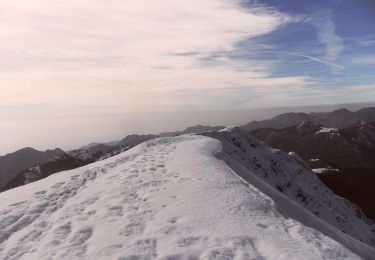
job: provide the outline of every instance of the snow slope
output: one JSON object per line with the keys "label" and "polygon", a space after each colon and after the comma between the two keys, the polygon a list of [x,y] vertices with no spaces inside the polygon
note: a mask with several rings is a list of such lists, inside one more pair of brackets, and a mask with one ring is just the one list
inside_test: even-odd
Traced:
{"label": "snow slope", "polygon": [[[344,235],[332,226],[333,232],[346,241],[346,247],[316,230],[284,216],[290,203],[286,201],[281,215],[275,201],[254,186],[244,181],[226,164],[216,158],[215,154],[221,151],[221,142],[209,137],[193,135],[168,138],[155,139],[141,144],[117,156],[73,170],[59,173],[37,182],[4,192],[0,196],[0,259],[203,259],[361,259],[356,253],[370,260],[375,251],[364,244]],[[301,206],[298,212],[302,214],[310,214]],[[277,200],[287,199],[282,193]],[[289,208],[294,211],[298,205]]]}
{"label": "snow slope", "polygon": [[[259,141],[239,128],[229,129],[218,132],[209,132],[205,134],[221,141],[223,145],[223,149],[219,156],[222,159],[244,179],[272,197],[275,200],[279,200],[278,193],[284,194],[286,198],[281,200],[282,204],[290,200],[297,203],[301,207],[305,208],[312,214],[354,238],[374,247],[375,243],[375,225],[371,220],[367,219],[363,212],[356,206],[348,201],[336,195],[323,184],[318,177],[306,163],[296,154],[292,152],[288,154],[280,150],[271,148],[264,143]],[[307,221],[306,224],[312,225],[320,230],[324,227],[320,225],[316,227],[316,222]],[[300,221],[306,221],[306,219],[297,214],[292,215]],[[279,191],[275,197],[274,193],[275,189]],[[281,204],[278,209],[283,209]],[[288,205],[287,210],[293,205]],[[294,213],[297,209],[292,210]]]}

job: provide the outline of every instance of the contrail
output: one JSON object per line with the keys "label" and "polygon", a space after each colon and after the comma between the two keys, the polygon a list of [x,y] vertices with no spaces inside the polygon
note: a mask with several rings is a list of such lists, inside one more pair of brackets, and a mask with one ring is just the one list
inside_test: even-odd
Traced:
{"label": "contrail", "polygon": [[306,55],[293,53],[288,53],[295,56],[297,56],[307,58],[314,61],[325,64],[333,66],[341,69],[345,69],[345,67],[341,65],[334,63],[314,57]]}

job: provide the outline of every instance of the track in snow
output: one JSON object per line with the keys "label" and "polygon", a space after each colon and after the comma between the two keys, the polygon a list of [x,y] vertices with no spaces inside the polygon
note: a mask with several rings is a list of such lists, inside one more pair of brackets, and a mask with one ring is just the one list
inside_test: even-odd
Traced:
{"label": "track in snow", "polygon": [[36,183],[5,192],[0,195],[0,259],[130,259],[304,259],[358,259],[348,249],[317,231],[291,219],[286,219],[278,213],[272,200],[257,189],[236,176],[228,166],[213,155],[220,150],[220,141],[211,138],[200,136],[183,136],[172,138],[166,138],[149,141],[115,157],[74,170],[57,174]]}

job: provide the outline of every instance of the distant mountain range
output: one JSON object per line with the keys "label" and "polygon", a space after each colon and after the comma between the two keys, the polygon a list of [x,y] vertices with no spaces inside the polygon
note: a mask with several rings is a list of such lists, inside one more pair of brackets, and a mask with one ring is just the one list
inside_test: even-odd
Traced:
{"label": "distant mountain range", "polygon": [[1,187],[14,177],[18,173],[33,166],[34,165],[49,159],[53,157],[58,156],[64,154],[64,151],[60,149],[48,150],[44,151],[39,151],[29,147],[27,147],[12,153],[10,153],[4,156],[0,156],[0,187]]}
{"label": "distant mountain range", "polygon": [[251,131],[253,136],[275,148],[283,150],[287,152],[292,151],[296,153],[309,163],[310,167],[314,168],[323,182],[337,194],[354,202],[362,208],[369,217],[375,220],[375,209],[373,202],[375,199],[375,192],[374,188],[375,180],[375,121],[360,121],[349,127],[341,129],[335,128],[329,128],[313,122],[302,122],[297,125],[280,129],[264,128]]}
{"label": "distant mountain range", "polygon": [[332,112],[310,113],[286,113],[279,115],[267,120],[257,121],[253,121],[240,127],[245,130],[250,131],[262,128],[269,128],[280,129],[288,127],[297,125],[304,121],[309,122],[313,122],[327,127],[338,128],[345,128],[350,126],[361,121],[375,121],[375,107],[367,107],[354,112],[352,112],[344,108],[336,110]]}
{"label": "distant mountain range", "polygon": [[337,165],[341,167],[357,167],[375,169],[375,121],[362,121],[347,128],[342,129],[334,128],[328,128],[322,125],[312,122],[303,122],[297,125],[280,129],[264,128],[250,131],[255,137],[265,142],[273,147],[288,151],[293,151],[297,153],[303,158],[307,160],[318,158],[331,165]]}
{"label": "distant mountain range", "polygon": [[[65,152],[61,150],[57,156],[47,156],[42,160],[32,161],[24,168],[19,167],[12,172],[0,188],[0,191],[3,191],[30,183],[44,178],[58,172],[74,169],[85,165],[111,157],[127,150],[147,140],[158,137],[155,135],[129,135],[116,143],[102,144],[93,144],[85,146],[87,148],[81,148]],[[16,165],[17,163],[17,156],[10,165]],[[18,160],[23,160],[19,156]]]}

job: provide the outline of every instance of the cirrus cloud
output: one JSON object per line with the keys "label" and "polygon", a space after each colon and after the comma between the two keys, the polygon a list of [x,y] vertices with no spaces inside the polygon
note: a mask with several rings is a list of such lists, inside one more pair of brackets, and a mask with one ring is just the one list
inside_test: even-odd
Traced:
{"label": "cirrus cloud", "polygon": [[272,78],[273,62],[253,59],[234,60],[228,54],[237,49],[241,41],[265,35],[286,24],[292,22],[294,18],[275,10],[257,6],[245,8],[236,0],[198,0],[184,1],[162,0],[158,1],[82,0],[53,1],[43,0],[15,0],[0,3],[0,75],[1,105],[6,106],[19,107],[23,109],[25,105],[49,104],[50,109],[64,107],[71,110],[82,106],[107,108],[113,110],[137,112],[152,109],[157,110],[193,107],[197,105],[203,109],[209,107],[223,107],[225,94],[219,98],[223,103],[212,102],[209,96],[195,100],[186,98],[178,94],[184,92],[196,97],[199,92],[220,89],[231,91],[233,100],[241,97],[234,94],[236,89],[246,89],[249,96],[254,95],[259,91],[264,92],[265,86],[285,88],[292,87],[295,82],[308,81],[307,77],[294,77]]}

